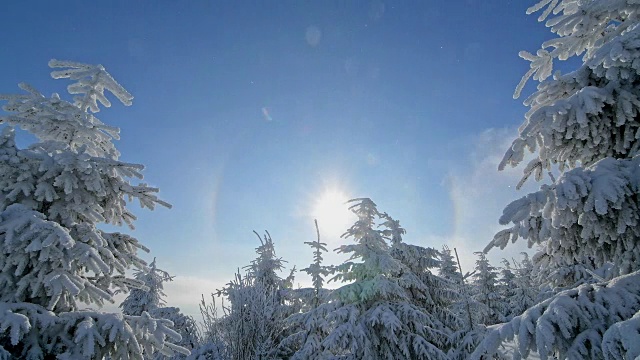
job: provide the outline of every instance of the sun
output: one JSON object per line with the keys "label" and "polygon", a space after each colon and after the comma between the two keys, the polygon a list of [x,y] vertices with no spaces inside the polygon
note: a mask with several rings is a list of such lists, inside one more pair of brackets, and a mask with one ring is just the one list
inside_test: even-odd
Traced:
{"label": "sun", "polygon": [[323,242],[333,242],[338,240],[340,236],[346,231],[353,221],[354,216],[348,209],[348,204],[345,203],[350,199],[343,191],[332,189],[326,190],[315,200],[311,214],[317,220]]}

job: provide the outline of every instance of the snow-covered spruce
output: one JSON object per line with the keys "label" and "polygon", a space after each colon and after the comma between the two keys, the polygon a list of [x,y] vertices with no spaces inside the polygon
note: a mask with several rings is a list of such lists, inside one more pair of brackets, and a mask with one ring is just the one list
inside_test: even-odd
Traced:
{"label": "snow-covered spruce", "polygon": [[393,257],[381,231],[374,228],[374,220],[380,216],[375,204],[368,198],[350,200],[354,204],[349,208],[360,218],[342,237],[354,239],[354,244],[340,246],[338,252],[351,254],[349,260],[336,267],[336,274],[333,280],[353,282],[336,289],[332,294],[332,302],[318,308],[327,312],[326,319],[331,326],[329,333],[322,341],[323,352],[331,354],[332,358],[349,359],[377,359],[400,358],[423,359],[447,359],[446,350],[450,334],[445,325],[435,316],[429,313],[426,309],[431,303],[430,290],[427,285],[402,262]]}
{"label": "snow-covered spruce", "polygon": [[[426,298],[421,300],[421,307],[443,325],[443,331],[450,335],[460,329],[464,328],[464,321],[457,311],[456,306],[462,299],[461,289],[456,282],[436,274],[432,270],[442,268],[440,257],[441,253],[435,249],[407,243],[403,241],[403,235],[407,233],[400,225],[399,220],[394,219],[385,212],[379,215],[383,221],[379,226],[383,228],[381,232],[382,236],[391,243],[390,254],[394,259],[398,260],[420,279],[427,288]],[[450,350],[457,346],[455,338],[449,336],[448,343],[443,349]]]}
{"label": "snow-covered spruce", "polygon": [[[545,9],[540,17],[558,37],[545,42],[535,55],[524,52],[520,55],[531,62],[531,68],[515,91],[517,97],[530,76],[540,81],[537,89],[524,103],[530,107],[519,135],[505,155],[500,167],[519,165],[527,149],[537,156],[526,166],[521,185],[533,173],[538,180],[555,165],[563,174],[549,184],[507,206],[499,222],[510,227],[498,233],[486,249],[506,246],[508,242],[523,238],[531,246],[538,245],[541,249],[532,259],[553,288],[567,289],[533,307],[492,333],[478,350],[477,354],[488,353],[500,342],[515,335],[520,355],[536,350],[543,356],[606,358],[632,358],[638,355],[634,344],[640,343],[640,334],[633,330],[625,334],[625,338],[616,340],[613,332],[636,323],[632,318],[640,309],[640,303],[634,300],[638,293],[628,290],[637,285],[640,266],[640,210],[638,206],[640,181],[640,2],[628,0],[596,1],[544,0],[529,9],[530,13]],[[576,70],[564,75],[557,73],[551,77],[554,59],[564,60],[576,55],[582,55],[583,64]],[[544,325],[557,320],[560,333]],[[612,276],[623,276],[607,282]],[[590,324],[591,330],[585,330],[585,324]],[[619,308],[621,300],[625,308]]]}
{"label": "snow-covered spruce", "polygon": [[[500,304],[499,321],[502,322],[510,320],[514,315],[512,316],[509,301],[515,294],[517,288],[516,275],[511,266],[510,262],[504,258],[502,261],[503,265],[500,269],[500,276],[496,284],[496,289],[500,299]],[[522,314],[520,313],[516,314],[517,315]],[[528,305],[533,305],[532,303]]]}
{"label": "snow-covered spruce", "polygon": [[322,264],[323,259],[322,253],[327,252],[326,243],[321,242],[317,220],[315,222],[317,241],[304,242],[313,249],[313,262],[308,267],[301,270],[305,272],[311,276],[313,288],[303,288],[288,290],[288,298],[297,302],[299,306],[294,305],[290,312],[291,314],[285,321],[287,336],[279,343],[280,352],[293,360],[302,359],[314,360],[326,358],[330,354],[322,349],[322,341],[330,329],[330,325],[326,319],[327,312],[332,306],[327,304],[331,291],[323,288],[325,277],[330,274],[330,269]]}
{"label": "snow-covered spruce", "polygon": [[[173,325],[173,329],[179,334],[181,338],[179,341],[175,341],[175,344],[189,350],[190,352],[200,347],[199,330],[196,321],[190,316],[186,315],[181,312],[180,308],[177,307],[163,306],[148,313],[155,318],[169,320]],[[161,354],[156,354],[153,359],[160,360],[183,360],[187,358],[187,354],[177,354],[171,357],[166,357]]]}
{"label": "snow-covered spruce", "polygon": [[142,283],[144,287],[133,289],[120,305],[124,314],[140,316],[143,312],[151,312],[167,304],[164,299],[166,296],[163,290],[165,281],[171,281],[172,277],[165,271],[157,268],[155,257],[146,270],[139,270],[134,273],[134,278]]}
{"label": "snow-covered spruce", "polygon": [[314,262],[307,267],[301,270],[311,276],[312,282],[314,289],[313,307],[317,307],[319,304],[321,299],[320,297],[323,290],[324,278],[329,275],[329,269],[322,265],[323,258],[322,253],[328,251],[326,247],[327,244],[320,241],[320,235],[318,227],[317,220],[315,220],[315,224],[317,233],[317,240],[312,242],[304,242],[313,249]]}
{"label": "snow-covered spruce", "polygon": [[439,253],[440,264],[438,272],[439,276],[448,280],[455,284],[461,284],[463,275],[460,273],[457,261],[455,260],[451,250],[446,244]]}
{"label": "snow-covered spruce", "polygon": [[478,315],[483,313],[484,305],[472,297],[473,292],[471,286],[466,282],[474,273],[461,274],[457,261],[454,258],[450,249],[445,245],[439,253],[439,276],[448,281],[442,289],[448,289],[449,299],[446,307],[455,318],[455,322],[451,326],[453,332],[450,338],[450,343],[447,354],[450,360],[466,360],[480,342],[486,330],[485,326],[478,323]]}
{"label": "snow-covered spruce", "polygon": [[[180,334],[181,338],[176,344],[189,350],[196,348],[199,344],[198,334],[198,330],[194,319],[181,313],[179,308],[175,307],[166,307],[165,296],[163,289],[164,287],[163,282],[170,281],[174,278],[166,271],[159,269],[156,265],[156,260],[155,258],[146,270],[139,270],[135,272],[134,278],[142,283],[144,287],[133,289],[120,305],[124,314],[129,315],[139,316],[146,312],[155,318],[170,320],[174,325],[175,330]],[[168,359],[161,355],[145,355],[145,359]],[[185,359],[185,355],[179,354],[169,358],[177,360],[180,359]]]}
{"label": "snow-covered spruce", "polygon": [[568,274],[560,270],[575,265],[580,265],[592,270],[605,266],[610,262],[614,264],[618,274],[624,274],[640,269],[640,214],[636,197],[640,191],[640,156],[629,159],[605,158],[587,168],[577,168],[562,174],[553,185],[543,185],[539,191],[525,196],[506,207],[499,222],[513,226],[498,233],[488,247],[505,247],[508,242],[523,236],[531,245],[543,244],[543,253],[536,256],[539,261],[545,262],[543,268],[551,270],[549,276],[560,286],[567,286],[579,281],[579,273],[574,271]]}
{"label": "snow-covered spruce", "polygon": [[627,275],[621,276],[604,283],[582,285],[574,289],[565,290],[534,306],[507,323],[491,326],[485,340],[476,350],[470,359],[481,359],[483,355],[492,354],[502,341],[516,339],[518,355],[525,358],[532,352],[537,352],[541,359],[555,358],[564,359],[633,359],[640,355],[638,312],[640,308],[640,271]]}
{"label": "snow-covered spruce", "polygon": [[502,313],[503,307],[501,303],[502,299],[498,291],[498,270],[490,264],[485,254],[481,252],[477,252],[478,259],[476,261],[475,270],[471,278],[472,297],[477,305],[473,312],[474,318],[474,322],[478,324],[490,325],[498,323],[502,317]]}
{"label": "snow-covered spruce", "polygon": [[278,358],[280,349],[277,347],[286,335],[285,319],[294,312],[300,311],[295,307],[289,306],[287,296],[291,289],[295,267],[287,278],[281,278],[277,273],[284,268],[284,260],[276,256],[275,247],[270,235],[267,231],[263,238],[257,235],[261,243],[256,249],[257,257],[250,265],[246,266],[247,272],[244,276],[238,272],[235,278],[222,289],[218,291],[218,296],[224,296],[229,305],[223,306],[224,316],[215,324],[221,328],[222,345],[218,346],[224,353],[223,358],[232,360],[255,359],[271,359]]}
{"label": "snow-covered spruce", "polygon": [[[100,359],[107,356],[116,359],[139,359],[156,352],[172,355],[189,351],[168,341],[180,339],[168,320],[155,319],[144,313],[139,316],[126,316],[81,309],[87,306],[98,306],[111,301],[114,291],[127,291],[141,285],[137,280],[126,278],[126,271],[131,268],[144,269],[146,263],[135,255],[139,249],[147,250],[134,238],[117,232],[110,233],[98,228],[98,224],[128,225],[132,228],[135,217],[127,208],[127,200],[137,199],[142,207],[152,209],[157,205],[170,206],[156,197],[157,189],[144,184],[132,185],[129,178],[141,178],[142,165],[121,162],[112,140],[117,138],[119,129],[104,125],[96,116],[100,105],[111,106],[103,91],[108,91],[127,106],[133,97],[100,66],[52,60],[49,66],[62,69],[51,72],[54,78],[69,78],[75,82],[68,87],[69,92],[76,95],[72,104],[56,94],[46,97],[27,84],[19,85],[28,93],[19,95],[0,95],[0,100],[8,101],[3,108],[7,114],[0,116],[0,123],[5,124],[0,140],[0,352],[16,358],[41,359]],[[14,125],[34,134],[37,141],[26,148],[16,147]]]}
{"label": "snow-covered spruce", "polygon": [[538,297],[539,291],[534,275],[533,265],[527,253],[523,252],[523,259],[519,262],[514,259],[511,263],[505,259],[502,261],[504,266],[502,270],[498,285],[498,289],[502,299],[503,306],[502,321],[506,321],[510,320],[514,317],[523,313],[527,309],[535,304]]}

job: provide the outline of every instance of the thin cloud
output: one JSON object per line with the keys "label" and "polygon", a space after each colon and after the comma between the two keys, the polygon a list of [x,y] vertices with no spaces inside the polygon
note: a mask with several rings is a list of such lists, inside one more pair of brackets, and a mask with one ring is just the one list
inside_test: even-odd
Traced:
{"label": "thin cloud", "polygon": [[[471,166],[459,171],[453,172],[448,176],[449,193],[454,209],[454,226],[447,245],[458,249],[463,269],[472,269],[476,258],[473,252],[482,251],[492,238],[495,233],[503,228],[499,225],[498,220],[505,206],[511,202],[538,188],[539,184],[534,181],[530,181],[520,190],[516,190],[515,186],[522,176],[522,168],[509,168],[502,171],[496,170],[503,155],[517,135],[517,130],[512,128],[506,128],[498,129],[492,128],[484,131],[477,136],[467,160]],[[528,250],[525,243],[517,243],[509,246],[503,251],[494,248],[487,255],[494,265],[499,265],[502,258],[520,258],[519,252]]]}

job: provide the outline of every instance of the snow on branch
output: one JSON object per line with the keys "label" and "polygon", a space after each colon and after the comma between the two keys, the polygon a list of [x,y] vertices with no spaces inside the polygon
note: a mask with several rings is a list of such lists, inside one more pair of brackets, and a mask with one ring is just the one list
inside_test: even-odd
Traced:
{"label": "snow on branch", "polygon": [[613,261],[621,275],[640,269],[640,245],[637,240],[640,235],[640,210],[637,203],[637,194],[640,190],[640,156],[630,159],[604,159],[587,168],[577,168],[565,173],[552,185],[542,185],[539,191],[527,195],[514,201],[505,208],[500,219],[502,226],[510,223],[511,227],[497,233],[485,251],[495,247],[504,248],[510,242],[514,242],[519,238],[527,240],[529,247],[543,243],[550,255],[557,259],[581,259],[587,256],[596,268]]}
{"label": "snow on branch", "polygon": [[[489,333],[471,356],[471,360],[477,360],[495,353],[502,342],[515,340],[517,355],[526,358],[531,352],[535,352],[544,360],[551,357],[565,359],[592,358],[619,359],[623,358],[632,359],[640,355],[640,348],[637,344],[640,326],[638,319],[640,308],[640,271],[603,283],[583,285],[577,288],[563,291],[534,306],[507,323],[489,327]],[[622,328],[629,331],[621,334]]]}
{"label": "snow on branch", "polygon": [[105,69],[102,65],[93,65],[67,61],[62,61],[53,59],[49,61],[50,68],[67,68],[63,70],[52,71],[51,75],[54,79],[67,78],[78,81],[68,86],[69,93],[74,94],[84,94],[84,96],[78,96],[74,97],[75,105],[84,111],[88,109],[92,112],[99,112],[98,101],[105,107],[110,107],[111,103],[106,97],[104,93],[105,89],[109,91],[126,106],[132,105],[133,96],[122,87]]}

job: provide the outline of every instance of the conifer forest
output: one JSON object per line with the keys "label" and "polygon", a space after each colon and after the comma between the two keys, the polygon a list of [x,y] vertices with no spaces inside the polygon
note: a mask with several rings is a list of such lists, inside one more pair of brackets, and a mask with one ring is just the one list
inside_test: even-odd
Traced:
{"label": "conifer forest", "polygon": [[[116,145],[120,129],[107,124],[111,102],[131,106],[134,98],[125,87],[127,79],[114,79],[105,66],[55,59],[48,62],[55,87],[65,83],[66,91],[48,96],[30,84],[20,83],[15,94],[1,94],[0,125],[0,359],[119,359],[258,360],[293,359],[423,359],[427,360],[536,359],[640,359],[640,2],[635,0],[540,0],[527,11],[551,32],[535,53],[523,51],[518,55],[530,65],[512,96],[523,99],[527,111],[501,161],[497,171],[515,167],[523,173],[517,187],[534,184],[536,190],[504,204],[499,231],[474,249],[455,248],[445,244],[427,248],[412,239],[412,230],[364,193],[344,203],[356,220],[342,231],[338,246],[329,245],[317,222],[308,224],[316,237],[299,240],[314,260],[299,270],[278,255],[278,237],[243,228],[256,246],[254,261],[238,263],[235,275],[220,289],[206,289],[199,303],[200,317],[187,315],[166,296],[164,285],[182,274],[165,272],[161,257],[149,262],[140,257],[144,252],[154,256],[154,240],[134,238],[135,204],[144,209],[171,208],[156,188],[142,181],[144,165],[123,161]],[[520,244],[529,250],[494,264],[488,256]],[[114,313],[101,308],[119,294],[126,296]],[[459,259],[463,252],[475,259],[474,267],[464,268]],[[326,255],[335,251],[347,260],[330,264]],[[312,280],[308,287],[300,286],[295,276],[303,273]]]}

